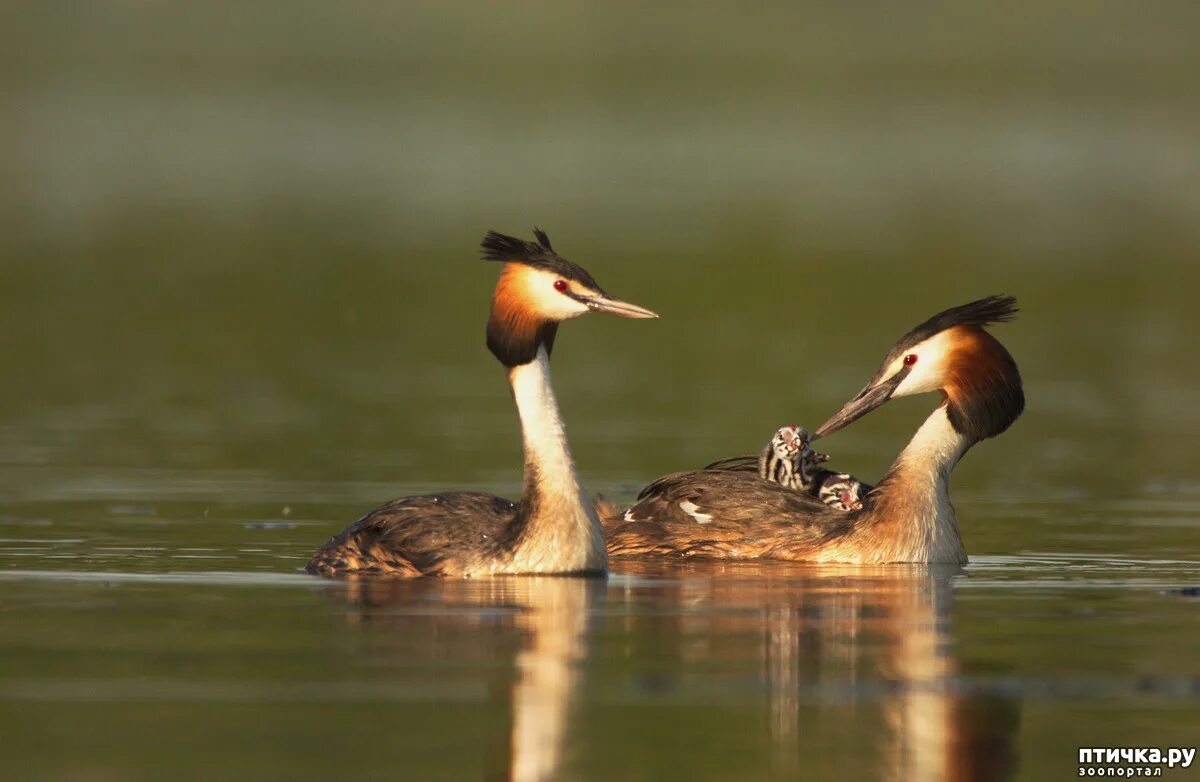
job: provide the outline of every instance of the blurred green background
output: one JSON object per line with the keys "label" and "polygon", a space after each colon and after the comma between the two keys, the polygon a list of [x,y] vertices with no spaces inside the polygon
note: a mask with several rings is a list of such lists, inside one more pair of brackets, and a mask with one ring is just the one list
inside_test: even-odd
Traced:
{"label": "blurred green background", "polygon": [[[488,228],[524,236],[535,223],[612,293],[661,312],[660,322],[585,318],[561,330],[553,375],[581,474],[589,489],[626,501],[651,477],[757,447],[782,423],[817,424],[862,386],[896,336],[937,310],[995,292],[1019,296],[1023,315],[995,331],[1016,356],[1026,380],[1029,411],[1007,435],[979,447],[955,474],[954,496],[973,557],[1040,552],[1194,560],[1200,479],[1196,292],[1200,283],[1200,8],[1194,2],[898,3],[348,2],[174,3],[129,0],[103,3],[6,3],[0,10],[0,512],[3,566],[153,573],[203,568],[291,573],[324,537],[390,496],[457,486],[519,493],[519,434],[502,373],[482,344],[488,299],[498,269],[478,261],[477,244]],[[840,467],[877,478],[930,407],[931,399],[900,400],[827,442]],[[67,597],[13,582],[8,599],[42,615],[44,640],[8,650],[13,677],[82,628],[58,613]],[[304,611],[299,605],[275,642],[301,642]],[[1177,617],[1146,636],[1200,637]],[[1012,659],[1039,658],[1032,640],[1009,649]],[[137,639],[154,624],[142,614],[126,620]],[[1175,718],[1150,711],[1146,738]],[[1132,646],[1110,650],[1113,662],[1150,651]],[[1182,657],[1146,669],[1192,671]],[[1050,653],[1074,653],[1075,641],[1061,638]],[[1075,736],[1056,742],[1071,763]],[[1156,608],[1130,608],[1152,623]]]}
{"label": "blurred green background", "polygon": [[[868,4],[370,3],[207,4],[121,3],[12,5],[4,13],[0,322],[9,380],[0,390],[6,464],[269,472],[275,476],[431,483],[516,482],[516,427],[502,378],[482,345],[481,328],[496,270],[474,260],[485,229],[524,234],[536,222],[612,291],[661,311],[661,323],[581,322],[564,331],[555,374],[582,473],[597,488],[753,447],[782,421],[813,425],[862,384],[894,337],[936,310],[995,291],[1020,296],[1025,314],[1002,332],[1030,381],[1030,417],[989,450],[990,470],[964,468],[965,487],[983,482],[1000,462],[1021,462],[1055,488],[1100,475],[1195,475],[1200,406],[1194,404],[1196,249],[1200,240],[1200,110],[1194,4]],[[883,469],[922,413],[883,413],[837,441],[850,467]],[[1070,449],[1082,450],[1081,473],[1063,463]]]}

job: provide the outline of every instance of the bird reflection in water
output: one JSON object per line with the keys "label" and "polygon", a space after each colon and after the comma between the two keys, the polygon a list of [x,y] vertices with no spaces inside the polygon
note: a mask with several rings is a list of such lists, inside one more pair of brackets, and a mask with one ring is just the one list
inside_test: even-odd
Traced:
{"label": "bird reflection in water", "polygon": [[[350,616],[353,623],[385,621],[403,624],[410,616],[388,613],[390,607],[411,605],[433,589],[440,604],[447,608],[478,607],[479,612],[446,611],[444,619],[457,625],[474,625],[476,630],[495,629],[495,614],[508,615],[523,637],[515,656],[516,676],[511,688],[511,716],[509,742],[501,769],[483,776],[515,782],[541,782],[558,778],[581,666],[587,654],[586,638],[590,613],[605,600],[606,583],[603,579],[542,576],[460,580],[442,579],[417,581],[377,580],[346,581],[331,594],[343,597],[357,608]],[[491,648],[486,641],[479,648]]]}
{"label": "bird reflection in water", "polygon": [[758,633],[760,668],[764,680],[773,753],[765,777],[803,775],[813,752],[814,719],[819,718],[826,705],[879,708],[884,729],[874,741],[883,779],[909,782],[1012,779],[1019,765],[1015,745],[1021,702],[967,686],[955,654],[952,579],[963,571],[956,565],[845,566],[742,562],[696,561],[684,566],[630,560],[617,562],[616,571],[646,579],[672,579],[677,585],[675,595],[659,595],[660,600],[689,607],[679,621],[681,669],[700,664],[711,655],[732,655],[734,650],[713,646],[721,640]]}
{"label": "bird reflection in water", "polygon": [[[495,655],[512,655],[515,676],[505,694],[511,714],[493,778],[523,781],[587,776],[592,753],[604,753],[606,765],[636,764],[646,753],[665,752],[661,738],[672,733],[700,751],[723,744],[702,725],[665,722],[651,735],[626,735],[622,743],[604,739],[606,717],[680,695],[693,702],[708,675],[716,663],[743,684],[747,673],[761,681],[761,688],[732,687],[735,709],[765,696],[764,735],[742,738],[771,752],[739,761],[748,778],[797,778],[832,760],[877,763],[878,777],[899,782],[1012,779],[1017,769],[1016,741],[1020,701],[979,690],[964,676],[956,656],[952,581],[962,570],[956,566],[843,566],[772,563],[691,562],[684,564],[627,560],[610,580],[551,577],[351,583],[334,592],[353,603],[352,620],[393,623],[409,642],[430,645],[452,641],[457,655],[471,648],[495,665]],[[606,687],[605,704],[590,704],[580,683],[584,662],[622,688]],[[456,632],[414,635],[412,607],[424,605],[420,617]],[[510,637],[514,627],[520,631],[520,644],[511,653],[495,633]],[[722,723],[721,731],[762,731],[752,724]],[[717,685],[715,708],[732,692]],[[585,712],[591,737],[578,736]],[[571,757],[570,773],[563,772],[566,754]]]}

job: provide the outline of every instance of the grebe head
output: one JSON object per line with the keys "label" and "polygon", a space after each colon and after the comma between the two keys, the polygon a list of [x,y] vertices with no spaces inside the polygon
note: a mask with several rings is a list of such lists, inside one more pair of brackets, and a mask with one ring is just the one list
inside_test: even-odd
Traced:
{"label": "grebe head", "polygon": [[1022,383],[1015,361],[1005,348],[983,328],[989,324],[1013,320],[1017,312],[1016,299],[1009,296],[990,296],[940,313],[914,328],[896,343],[885,358],[880,369],[861,392],[815,431],[814,438],[828,435],[848,425],[895,397],[938,391],[944,395],[949,418],[956,431],[976,441],[1001,434],[1020,415],[1024,407]]}
{"label": "grebe head", "polygon": [[548,352],[552,349],[558,323],[591,312],[605,312],[627,318],[658,318],[655,312],[609,296],[586,270],[555,252],[546,233],[535,228],[536,243],[489,231],[481,244],[482,256],[486,261],[502,261],[505,265],[494,293],[488,328],[488,346],[495,356],[508,367],[532,362],[541,346]]}

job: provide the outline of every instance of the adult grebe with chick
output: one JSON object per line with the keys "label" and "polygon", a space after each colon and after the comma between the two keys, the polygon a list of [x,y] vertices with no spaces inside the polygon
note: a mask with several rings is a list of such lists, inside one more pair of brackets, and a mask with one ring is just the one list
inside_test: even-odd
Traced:
{"label": "adult grebe with chick", "polygon": [[766,479],[734,460],[707,469],[677,473],[656,480],[642,491],[636,504],[622,515],[606,519],[609,555],[695,556],[740,559],[759,558],[801,561],[860,563],[963,563],[967,561],[949,491],[949,475],[962,457],[977,442],[1003,433],[1022,413],[1025,402],[1020,374],[1012,355],[984,327],[1013,319],[1017,311],[1014,297],[993,296],[943,311],[908,332],[896,342],[864,389],[814,432],[814,438],[830,435],[896,397],[937,391],[942,400],[879,482],[845,511],[812,495]]}

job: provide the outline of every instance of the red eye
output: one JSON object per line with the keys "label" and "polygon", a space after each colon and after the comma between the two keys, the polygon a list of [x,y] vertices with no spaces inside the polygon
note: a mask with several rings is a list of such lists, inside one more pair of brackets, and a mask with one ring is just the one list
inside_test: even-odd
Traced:
{"label": "red eye", "polygon": [[559,279],[552,284],[555,290],[561,293],[565,293],[568,289],[568,284],[565,280]]}
{"label": "red eye", "polygon": [[903,362],[904,366],[909,367],[913,366],[917,363],[918,357],[916,354],[907,354],[904,358]]}

